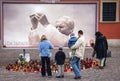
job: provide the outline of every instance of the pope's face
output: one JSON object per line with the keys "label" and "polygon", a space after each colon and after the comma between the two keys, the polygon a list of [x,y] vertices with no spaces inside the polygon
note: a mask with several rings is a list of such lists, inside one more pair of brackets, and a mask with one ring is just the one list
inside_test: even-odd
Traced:
{"label": "pope's face", "polygon": [[56,22],[56,28],[62,33],[66,35],[69,35],[70,34],[72,29],[66,24],[68,23],[64,23],[66,22],[61,20],[60,22],[60,20]]}
{"label": "pope's face", "polygon": [[68,35],[69,33],[70,28],[69,28],[65,22],[64,22],[58,21],[60,22],[57,22],[56,28],[62,33]]}

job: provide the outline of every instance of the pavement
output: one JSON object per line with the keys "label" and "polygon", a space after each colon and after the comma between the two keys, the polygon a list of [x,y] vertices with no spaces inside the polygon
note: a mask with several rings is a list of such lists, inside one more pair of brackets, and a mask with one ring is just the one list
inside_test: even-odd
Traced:
{"label": "pavement", "polygon": [[[0,50],[0,81],[76,81],[75,79],[74,78],[74,73],[72,72],[65,72],[65,77],[63,78],[55,78],[56,74],[54,71],[53,74],[52,78],[44,77],[41,76],[41,73],[36,72],[32,73],[27,72],[23,72],[9,71],[5,69],[5,66],[9,63],[13,62],[17,56],[18,54],[15,53],[20,53],[22,51],[18,50],[12,50],[14,51],[8,50]],[[77,81],[116,81],[120,81],[120,47],[110,47],[112,48],[108,48],[110,49],[112,53],[112,57],[108,58],[107,57],[106,66],[103,70],[102,68],[102,70],[95,68],[86,69],[81,71],[82,75],[81,79],[78,79]],[[92,49],[88,48],[87,48],[85,52],[85,57],[91,58],[89,57],[91,57]],[[31,50],[30,49],[30,53],[34,53],[35,52],[36,54],[31,55],[33,59],[38,59],[39,61],[38,55],[35,51]],[[65,50],[66,52],[69,50]],[[13,54],[14,52],[14,55],[11,54]]]}

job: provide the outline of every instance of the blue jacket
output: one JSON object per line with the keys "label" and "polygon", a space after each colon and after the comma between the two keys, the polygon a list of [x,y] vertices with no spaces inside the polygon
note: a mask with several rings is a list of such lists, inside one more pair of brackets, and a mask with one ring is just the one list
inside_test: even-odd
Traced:
{"label": "blue jacket", "polygon": [[68,42],[68,46],[69,48],[73,45],[74,45],[78,38],[74,36],[75,37],[71,37]]}
{"label": "blue jacket", "polygon": [[50,50],[51,49],[55,48],[54,47],[51,42],[47,40],[42,40],[44,41],[40,42],[38,48],[40,53],[39,53],[41,57],[49,57],[51,53]]}

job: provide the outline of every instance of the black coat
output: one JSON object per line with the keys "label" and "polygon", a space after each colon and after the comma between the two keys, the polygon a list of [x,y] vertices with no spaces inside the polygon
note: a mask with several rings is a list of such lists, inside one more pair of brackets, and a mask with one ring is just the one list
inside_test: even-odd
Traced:
{"label": "black coat", "polygon": [[106,59],[107,54],[108,44],[105,36],[101,35],[102,36],[97,37],[95,43],[95,47],[94,48],[96,52],[96,57],[100,59],[105,57]]}
{"label": "black coat", "polygon": [[66,57],[64,52],[62,51],[58,51],[55,55],[55,60],[58,65],[63,65],[65,61],[65,59]]}

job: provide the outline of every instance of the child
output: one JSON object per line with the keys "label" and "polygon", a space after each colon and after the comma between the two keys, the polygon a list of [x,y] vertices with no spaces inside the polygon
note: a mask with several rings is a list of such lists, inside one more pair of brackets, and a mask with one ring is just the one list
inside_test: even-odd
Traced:
{"label": "child", "polygon": [[[74,36],[76,35],[73,33],[71,33],[70,36],[70,38],[68,42],[68,46],[69,48],[73,46],[71,45],[74,45],[78,38]],[[69,58],[72,58],[72,56],[75,52],[75,50],[72,50],[72,52],[69,52]]]}
{"label": "child", "polygon": [[65,57],[66,59],[65,53],[61,50],[63,50],[62,47],[59,47],[59,51],[57,53],[56,51],[55,58],[56,63],[58,66],[58,76],[57,74],[56,78],[64,78],[64,67]]}

